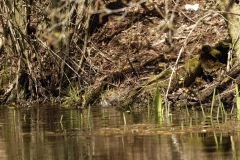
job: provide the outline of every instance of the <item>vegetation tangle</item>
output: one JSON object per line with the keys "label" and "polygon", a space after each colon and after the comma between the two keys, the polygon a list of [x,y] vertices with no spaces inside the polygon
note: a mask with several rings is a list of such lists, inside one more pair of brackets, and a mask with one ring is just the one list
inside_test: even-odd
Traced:
{"label": "vegetation tangle", "polygon": [[[163,109],[169,110],[172,106],[176,108],[190,106],[200,106],[202,110],[206,106],[239,106],[239,99],[238,86],[240,82],[240,65],[239,58],[240,50],[239,31],[240,25],[238,21],[240,14],[240,7],[237,1],[219,0],[200,3],[191,8],[192,1],[166,0],[162,1],[156,0],[88,0],[54,1],[45,0],[41,1],[23,0],[16,1],[4,0],[0,2],[0,60],[1,64],[0,73],[0,100],[2,104],[13,102],[26,105],[36,102],[53,102],[62,103],[64,107],[75,106],[80,109],[93,104],[105,106],[111,105],[123,109],[139,106],[145,106],[155,104],[157,111],[162,113]],[[184,7],[187,3],[188,8]]]}

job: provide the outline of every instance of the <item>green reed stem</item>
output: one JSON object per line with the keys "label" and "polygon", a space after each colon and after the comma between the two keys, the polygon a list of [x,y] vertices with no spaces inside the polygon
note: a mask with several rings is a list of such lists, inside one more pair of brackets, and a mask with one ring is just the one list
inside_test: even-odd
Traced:
{"label": "green reed stem", "polygon": [[150,107],[149,96],[148,98],[148,107],[147,105],[148,111],[148,122],[150,122]]}
{"label": "green reed stem", "polygon": [[168,103],[167,112],[167,117],[169,117],[170,113],[170,103]]}
{"label": "green reed stem", "polygon": [[87,122],[88,120],[88,126],[90,129],[90,113],[91,107],[89,104],[88,111],[87,120],[88,118]]}
{"label": "green reed stem", "polygon": [[203,108],[203,106],[200,100],[200,106],[202,111],[203,117],[206,117],[205,112]]}
{"label": "green reed stem", "polygon": [[240,108],[240,98],[239,93],[238,86],[237,84],[235,88],[236,90],[236,96],[237,110],[239,114]]}
{"label": "green reed stem", "polygon": [[162,116],[162,97],[160,93],[158,87],[158,83],[156,89],[155,101],[155,105],[156,111],[158,115],[158,116]]}
{"label": "green reed stem", "polygon": [[60,124],[62,131],[63,129],[63,124],[62,123],[63,115],[61,115],[60,120]]}
{"label": "green reed stem", "polygon": [[219,144],[218,141],[216,133],[214,131],[214,137],[217,149],[218,149]]}
{"label": "green reed stem", "polygon": [[61,115],[60,119],[60,123],[62,123],[63,115]]}
{"label": "green reed stem", "polygon": [[213,94],[211,106],[210,115],[212,118],[213,109],[215,101],[215,97],[216,89],[215,87]]}
{"label": "green reed stem", "polygon": [[124,126],[126,126],[126,119],[124,111],[123,114]]}

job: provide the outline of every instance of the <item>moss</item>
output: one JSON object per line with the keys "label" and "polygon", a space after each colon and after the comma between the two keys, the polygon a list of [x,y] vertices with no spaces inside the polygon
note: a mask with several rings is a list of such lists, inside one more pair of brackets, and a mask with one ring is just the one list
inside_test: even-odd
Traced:
{"label": "moss", "polygon": [[202,70],[199,60],[199,56],[195,56],[197,57],[191,59],[186,62],[183,68],[183,70],[186,70],[187,71],[184,80],[184,84],[185,86],[189,86],[193,81],[194,83],[195,78],[202,74]]}
{"label": "moss", "polygon": [[[202,69],[199,60],[199,56],[194,57],[194,58],[187,60],[185,64],[177,70],[175,72],[173,75],[172,80],[170,87],[170,90],[172,90],[176,88],[181,87],[189,86],[195,79],[195,77],[199,76],[202,73]],[[144,86],[148,86],[144,88],[147,90],[150,90],[155,91],[156,85],[156,81],[158,82],[158,86],[161,88],[165,88],[165,90],[168,86],[170,77],[172,73],[172,69],[167,69],[157,75],[151,76],[146,84],[142,85]]]}
{"label": "moss", "polygon": [[217,59],[221,57],[222,55],[222,53],[218,50],[214,48],[211,48],[210,52],[209,53],[210,55]]}

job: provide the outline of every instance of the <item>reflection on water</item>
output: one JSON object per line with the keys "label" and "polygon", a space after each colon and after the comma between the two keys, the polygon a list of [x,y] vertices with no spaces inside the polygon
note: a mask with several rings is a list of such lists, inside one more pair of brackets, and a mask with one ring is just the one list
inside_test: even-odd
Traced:
{"label": "reflection on water", "polygon": [[0,159],[16,159],[20,160],[35,159],[54,159],[59,160],[64,159],[88,159],[111,160],[115,159],[134,160],[144,160],[152,159],[156,160],[199,159],[207,160],[220,159],[240,159],[240,141],[237,121],[229,118],[226,120],[218,118],[212,119],[203,119],[200,114],[196,113],[191,116],[181,113],[174,114],[169,118],[163,118],[159,121],[155,120],[154,115],[150,119],[146,111],[135,111],[131,113],[126,113],[120,112],[113,108],[108,108],[92,107],[88,114],[89,109],[81,111],[74,109],[62,109],[58,107],[46,106],[38,106],[40,107],[23,108],[17,109],[4,107],[0,108]]}

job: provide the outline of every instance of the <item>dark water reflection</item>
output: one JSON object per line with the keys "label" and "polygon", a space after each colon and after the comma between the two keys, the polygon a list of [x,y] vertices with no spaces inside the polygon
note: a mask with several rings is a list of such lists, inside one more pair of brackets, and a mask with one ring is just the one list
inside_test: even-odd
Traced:
{"label": "dark water reflection", "polygon": [[22,160],[34,159],[41,160],[54,159],[58,160],[67,159],[86,159],[113,160],[117,159],[132,160],[147,160],[152,159],[156,160],[199,159],[205,160],[224,159],[240,159],[240,142],[238,122],[236,119],[232,118],[203,119],[200,113],[195,113],[191,116],[181,113],[174,114],[168,118],[162,118],[156,122],[154,115],[149,118],[146,111],[134,111],[130,114],[117,111],[113,108],[108,108],[92,107],[88,114],[88,110],[81,111],[74,109],[62,109],[58,107],[46,106],[38,106],[40,107],[22,108],[20,109],[4,107],[0,108],[0,159]]}

